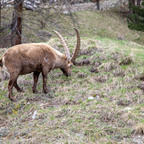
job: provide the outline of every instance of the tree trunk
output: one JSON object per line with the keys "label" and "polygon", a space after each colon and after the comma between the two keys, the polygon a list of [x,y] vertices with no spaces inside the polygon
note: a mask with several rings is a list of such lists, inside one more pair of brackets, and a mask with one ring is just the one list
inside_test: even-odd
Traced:
{"label": "tree trunk", "polygon": [[[1,4],[1,0],[0,1],[0,30],[2,25],[1,24],[1,11],[2,5]],[[2,37],[1,31],[0,32],[0,41]],[[0,49],[1,47],[1,42],[0,44]]]}
{"label": "tree trunk", "polygon": [[0,1],[0,29],[1,27],[1,12],[2,4],[1,0]]}
{"label": "tree trunk", "polygon": [[96,0],[97,10],[100,10],[100,0]]}
{"label": "tree trunk", "polygon": [[134,13],[133,6],[135,6],[135,0],[129,0],[129,13],[132,14]]}
{"label": "tree trunk", "polygon": [[141,4],[141,0],[137,0],[137,6],[139,7]]}
{"label": "tree trunk", "polygon": [[22,12],[23,4],[23,0],[14,0],[14,9],[12,18],[11,33],[11,46],[12,46],[16,45],[21,44],[22,29]]}

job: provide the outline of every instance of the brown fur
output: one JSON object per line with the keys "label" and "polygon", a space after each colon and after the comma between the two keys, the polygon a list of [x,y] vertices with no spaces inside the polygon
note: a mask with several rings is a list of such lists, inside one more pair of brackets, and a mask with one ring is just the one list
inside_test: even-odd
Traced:
{"label": "brown fur", "polygon": [[48,72],[55,68],[60,68],[66,76],[70,76],[70,68],[68,64],[70,63],[65,55],[57,51],[48,45],[40,43],[36,44],[37,43],[32,43],[30,44],[23,44],[14,46],[10,48],[9,49],[1,58],[0,61],[0,66],[2,66],[2,60],[4,60],[4,64],[6,67],[10,75],[10,79],[8,85],[8,92],[9,90],[8,96],[11,100],[15,100],[12,96],[12,91],[13,85],[17,90],[18,92],[22,92],[23,90],[19,88],[19,87],[17,84],[17,79],[19,75],[24,75],[33,72],[34,83],[32,89],[35,94],[37,92],[36,87],[38,79],[39,74],[42,72],[43,80],[43,90],[46,94],[48,92],[47,85],[46,87],[47,76]]}

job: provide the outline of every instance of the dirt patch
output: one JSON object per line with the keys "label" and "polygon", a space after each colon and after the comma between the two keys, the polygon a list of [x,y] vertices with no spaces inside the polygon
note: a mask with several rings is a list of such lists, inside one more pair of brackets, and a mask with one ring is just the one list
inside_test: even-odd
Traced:
{"label": "dirt patch", "polygon": [[138,124],[133,131],[134,135],[143,135],[144,137],[144,125],[142,124]]}
{"label": "dirt patch", "polygon": [[112,52],[111,54],[111,58],[116,61],[118,61],[122,56],[122,54],[118,52]]}
{"label": "dirt patch", "polygon": [[103,83],[106,82],[108,80],[108,76],[102,75],[98,76],[95,78],[96,83],[97,82]]}
{"label": "dirt patch", "polygon": [[135,79],[139,80],[144,81],[144,73],[142,73],[140,74],[135,77]]}
{"label": "dirt patch", "polygon": [[144,90],[144,84],[139,84],[137,87],[141,89],[143,92]]}
{"label": "dirt patch", "polygon": [[91,73],[99,73],[99,72],[98,68],[92,67],[90,70]]}
{"label": "dirt patch", "polygon": [[60,98],[58,99],[54,98],[52,99],[46,99],[48,100],[44,103],[41,103],[40,106],[41,109],[44,109],[52,107],[58,107],[64,104],[66,102],[62,99]]}
{"label": "dirt patch", "polygon": [[[34,80],[26,80],[25,77],[24,78],[20,78],[18,81],[18,84],[25,86],[31,85],[32,87],[33,81]],[[31,77],[32,79],[32,75],[31,73]]]}
{"label": "dirt patch", "polygon": [[129,101],[119,100],[118,102],[117,100],[117,105],[120,106],[129,106],[131,102]]}
{"label": "dirt patch", "polygon": [[109,72],[117,68],[118,66],[118,64],[114,62],[106,62],[108,63],[103,63],[98,67],[99,71],[102,71]]}
{"label": "dirt patch", "polygon": [[82,49],[79,54],[80,55],[88,55],[89,56],[97,52],[99,53],[104,51],[103,50],[102,48],[95,47],[91,47],[87,49]]}
{"label": "dirt patch", "polygon": [[80,72],[77,74],[78,78],[85,78],[87,75],[85,73],[81,72]]}
{"label": "dirt patch", "polygon": [[122,65],[129,65],[134,62],[132,58],[130,57],[124,57],[120,62],[119,64]]}
{"label": "dirt patch", "polygon": [[81,103],[75,100],[67,100],[63,103],[66,105],[77,105]]}
{"label": "dirt patch", "polygon": [[29,102],[37,102],[42,100],[42,97],[40,96],[36,96],[34,97],[26,98],[26,101]]}
{"label": "dirt patch", "polygon": [[83,60],[75,63],[75,65],[81,66],[85,65],[89,65],[90,64],[90,60],[86,59]]}
{"label": "dirt patch", "polygon": [[119,68],[118,68],[112,72],[114,76],[119,76],[124,77],[125,75],[125,71]]}

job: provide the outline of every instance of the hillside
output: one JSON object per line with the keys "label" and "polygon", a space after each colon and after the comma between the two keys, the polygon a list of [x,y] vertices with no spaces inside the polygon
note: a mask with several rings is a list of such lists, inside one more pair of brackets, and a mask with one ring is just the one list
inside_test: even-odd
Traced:
{"label": "hillside", "polygon": [[[86,37],[98,36],[103,37],[107,37],[115,39],[121,39],[135,42],[140,44],[144,44],[144,33],[128,29],[127,24],[127,19],[120,13],[114,10],[110,10],[96,11],[98,10],[90,11],[83,11],[74,13],[71,15],[66,15],[62,14],[63,10],[60,10],[59,14],[58,12],[54,13],[52,8],[52,10],[46,10],[44,16],[42,12],[37,11],[33,12],[29,11],[24,11],[23,14],[23,34],[22,32],[23,37],[23,41],[24,43],[29,42],[40,42],[44,41],[46,42],[48,41],[50,37],[46,34],[41,35],[39,31],[45,31],[53,35],[54,37],[52,30],[57,30],[62,34],[69,37],[70,36],[75,35],[73,31],[73,27],[75,27],[79,28],[81,35],[81,36]],[[8,9],[3,9],[2,12],[4,25],[11,22],[11,17],[9,17],[9,13],[13,13],[11,8]],[[3,37],[1,42],[2,42],[4,46],[2,47],[9,47],[10,45],[10,36],[6,34],[6,37],[5,35],[3,40]],[[43,21],[45,22],[45,26],[43,29],[41,23]],[[6,33],[11,34],[7,30]]]}
{"label": "hillside", "polygon": [[[81,51],[77,59],[79,65],[72,68],[72,76],[67,78],[68,77],[63,76],[60,70],[55,70],[49,73],[48,82],[47,82],[51,89],[51,93],[47,94],[42,94],[42,78],[40,77],[38,84],[38,94],[33,94],[31,89],[33,81],[32,80],[32,74],[19,77],[18,84],[24,89],[25,93],[19,93],[14,89],[14,94],[17,98],[17,102],[11,102],[7,97],[7,90],[8,76],[4,73],[4,77],[0,79],[0,143],[4,144],[9,143],[13,144],[18,143],[35,143],[68,144],[72,143],[76,144],[83,143],[85,144],[90,143],[106,144],[123,143],[131,144],[140,143],[144,143],[143,135],[144,133],[144,122],[143,118],[144,110],[143,104],[144,100],[143,86],[144,82],[144,74],[143,70],[144,56],[143,52],[144,46],[134,42],[135,41],[142,43],[141,39],[144,34],[131,31],[126,27],[126,20],[121,17],[117,13],[113,13],[109,11],[97,12],[90,12],[77,12],[80,27],[81,39]],[[76,40],[69,20],[65,21],[65,31],[63,32],[72,52],[75,46]],[[47,43],[61,51],[63,51],[61,44],[57,38],[52,37]],[[0,50],[0,55],[6,51],[6,49]],[[124,40],[117,40],[121,35]],[[64,23],[60,23],[62,27],[64,27]],[[66,32],[72,33],[72,36]]]}
{"label": "hillside", "polygon": [[[116,39],[121,38],[125,40],[136,42],[142,44],[144,44],[144,40],[143,42],[144,37],[144,33],[130,30],[127,26],[127,20],[124,16],[119,13],[116,12],[116,11],[110,10],[112,11],[89,11],[73,13],[73,15],[72,17],[63,15],[57,15],[51,16],[51,20],[55,22],[56,23],[50,23],[50,21],[47,21],[46,23],[46,27],[42,30],[48,30],[51,34],[52,32],[53,35],[52,30],[55,29],[59,31],[66,36],[68,36],[68,37],[75,34],[73,32],[73,27],[78,27],[80,31],[81,35],[81,36],[86,37],[98,36],[103,37],[107,37]],[[25,34],[24,32],[24,37],[30,37],[30,39],[27,39],[27,41],[32,40],[32,41],[36,41],[39,39],[36,39],[35,35],[31,34],[31,38],[30,35],[28,29],[25,29],[24,27]],[[33,23],[28,25],[36,29],[38,28],[37,25],[32,25],[37,22],[37,19],[41,19],[41,15],[39,18],[34,19]],[[32,16],[28,18],[31,19]]]}

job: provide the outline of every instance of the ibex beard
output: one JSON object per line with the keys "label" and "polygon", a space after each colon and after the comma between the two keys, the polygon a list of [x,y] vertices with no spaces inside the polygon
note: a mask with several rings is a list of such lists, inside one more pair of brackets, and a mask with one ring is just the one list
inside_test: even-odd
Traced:
{"label": "ibex beard", "polygon": [[12,90],[14,86],[18,92],[23,92],[23,90],[18,86],[17,81],[19,75],[24,75],[33,72],[33,77],[34,81],[32,87],[33,93],[37,93],[37,89],[36,88],[38,80],[40,73],[42,73],[43,81],[43,91],[44,93],[48,93],[49,91],[47,87],[47,74],[52,70],[56,68],[60,68],[62,70],[63,74],[67,76],[67,77],[71,75],[71,68],[73,64],[74,63],[80,49],[80,36],[78,30],[74,28],[76,32],[77,36],[77,42],[76,47],[74,53],[72,57],[70,57],[70,54],[69,49],[65,41],[61,35],[61,34],[56,31],[53,31],[57,34],[61,41],[63,45],[65,52],[65,54],[63,54],[57,50],[46,44],[40,43],[36,43],[22,44],[14,46],[8,49],[3,55],[0,59],[0,66],[6,67],[9,73],[10,77],[8,84],[8,96],[10,100],[15,101],[15,98],[13,97]]}

